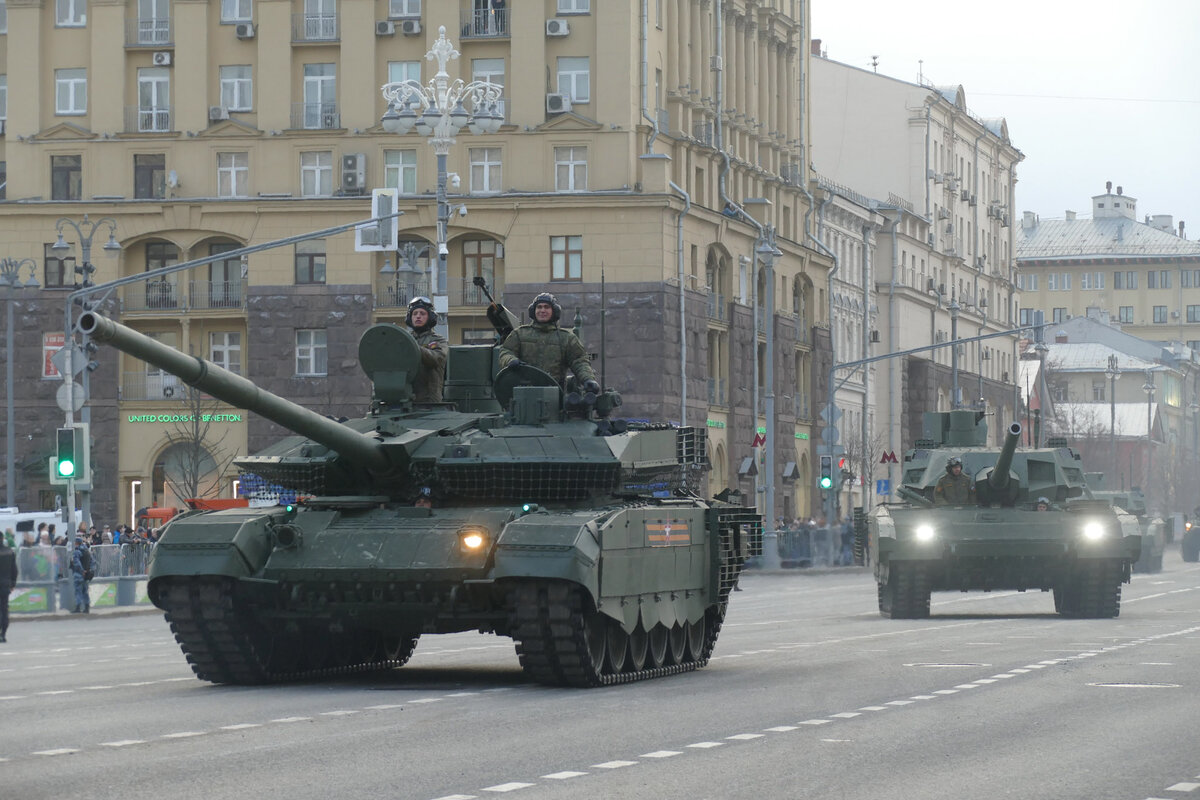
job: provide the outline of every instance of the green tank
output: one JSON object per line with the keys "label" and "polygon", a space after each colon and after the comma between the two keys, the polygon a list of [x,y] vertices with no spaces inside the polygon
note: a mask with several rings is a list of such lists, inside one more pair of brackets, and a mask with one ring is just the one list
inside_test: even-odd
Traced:
{"label": "green tank", "polygon": [[[389,669],[406,663],[423,634],[476,631],[513,637],[522,669],[538,683],[587,687],[619,683],[699,669],[712,653],[744,560],[761,554],[762,522],[753,509],[696,496],[707,465],[705,430],[616,420],[617,393],[564,393],[547,374],[528,366],[499,370],[493,345],[451,346],[444,403],[418,406],[412,402],[412,381],[421,357],[410,332],[392,324],[376,324],[361,337],[358,359],[375,387],[367,416],[340,423],[292,403],[206,361],[180,352],[89,311],[80,317],[80,331],[172,374],[217,399],[267,418],[297,433],[236,462],[247,479],[295,493],[296,503],[188,513],[166,525],[149,569],[149,597],[163,612],[197,676],[216,683],[254,684],[351,671]],[[432,508],[415,504],[429,496]]]}
{"label": "green tank", "polygon": [[1162,571],[1164,553],[1167,542],[1166,524],[1162,518],[1148,514],[1144,493],[1139,487],[1133,487],[1128,490],[1117,490],[1105,488],[1104,473],[1090,472],[1085,475],[1090,492],[1093,498],[1107,501],[1112,505],[1133,515],[1137,518],[1142,539],[1140,556],[1133,566],[1133,571],[1140,573],[1153,573]]}
{"label": "green tank", "polygon": [[[890,618],[928,618],[932,591],[1040,590],[1053,593],[1056,612],[1069,617],[1111,618],[1119,615],[1121,585],[1130,579],[1131,568],[1139,554],[1141,538],[1136,517],[1088,495],[1079,457],[1062,441],[1051,440],[1045,448],[1018,450],[1022,427],[1014,421],[1006,430],[1002,447],[987,446],[986,416],[978,411],[958,410],[924,414],[924,437],[904,455],[899,493],[904,502],[879,505],[856,523],[856,556],[869,555],[877,581],[879,613]],[[961,459],[964,473],[973,481],[973,495],[967,506],[934,505],[934,490],[953,457]],[[1048,511],[1035,510],[1041,497],[1050,500]]]}

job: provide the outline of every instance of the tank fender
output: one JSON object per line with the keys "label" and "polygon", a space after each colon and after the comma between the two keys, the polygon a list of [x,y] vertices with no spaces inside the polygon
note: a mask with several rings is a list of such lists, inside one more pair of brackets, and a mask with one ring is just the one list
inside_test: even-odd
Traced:
{"label": "tank fender", "polygon": [[199,512],[174,520],[166,527],[152,554],[149,570],[149,583],[152,598],[154,582],[162,577],[208,575],[245,578],[259,573],[268,560],[273,546],[270,530],[278,524],[283,524],[289,515],[281,508],[266,513],[261,509],[239,509]]}
{"label": "tank fender", "polygon": [[599,577],[600,551],[598,527],[594,512],[565,512],[539,511],[516,519],[506,525],[498,536],[494,551],[494,565],[490,577],[497,581],[515,578],[535,578],[564,580],[580,585],[591,597],[594,604],[599,605]]}
{"label": "tank fender", "polygon": [[896,541],[896,535],[895,518],[886,507],[878,507],[870,519],[873,535],[869,535],[869,543],[873,552],[874,573],[877,579],[886,581],[886,570],[892,548]]}

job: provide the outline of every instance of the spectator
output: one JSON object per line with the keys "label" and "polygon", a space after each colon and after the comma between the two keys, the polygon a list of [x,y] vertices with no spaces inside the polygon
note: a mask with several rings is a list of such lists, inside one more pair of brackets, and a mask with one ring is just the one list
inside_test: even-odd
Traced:
{"label": "spectator", "polygon": [[101,533],[101,544],[110,544],[114,543],[113,533],[110,525],[105,524]]}
{"label": "spectator", "polygon": [[[12,549],[5,540],[0,540],[0,643],[6,642],[6,635],[9,622],[9,595],[18,578],[18,573],[16,555]],[[11,529],[5,533],[9,536],[13,535]]]}
{"label": "spectator", "polygon": [[16,548],[15,534],[12,528],[6,528],[4,535],[3,543],[10,548]]}
{"label": "spectator", "polygon": [[75,607],[71,613],[90,613],[90,600],[88,589],[89,576],[92,568],[92,555],[85,539],[81,537],[76,539],[76,546],[72,557],[71,568],[75,592]]}
{"label": "spectator", "polygon": [[32,530],[24,532],[21,544],[22,547],[32,547],[37,546],[38,540],[35,534]]}

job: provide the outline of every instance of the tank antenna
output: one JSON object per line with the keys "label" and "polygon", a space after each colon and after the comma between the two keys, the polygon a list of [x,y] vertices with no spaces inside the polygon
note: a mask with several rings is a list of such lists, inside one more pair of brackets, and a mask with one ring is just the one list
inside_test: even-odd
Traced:
{"label": "tank antenna", "polygon": [[604,262],[602,260],[601,267],[601,298],[600,321],[600,381],[602,389],[608,387],[605,374],[606,342],[606,291]]}

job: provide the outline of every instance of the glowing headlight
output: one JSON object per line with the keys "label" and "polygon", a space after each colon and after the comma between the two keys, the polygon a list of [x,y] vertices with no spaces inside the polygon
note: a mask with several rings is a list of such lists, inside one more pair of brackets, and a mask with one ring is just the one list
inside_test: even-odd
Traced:
{"label": "glowing headlight", "polygon": [[461,547],[464,552],[476,552],[481,550],[486,545],[487,537],[484,531],[477,529],[466,529],[459,532],[459,539]]}
{"label": "glowing headlight", "polygon": [[935,531],[933,527],[929,525],[920,525],[915,530],[915,536],[918,541],[927,542],[933,540],[935,537]]}
{"label": "glowing headlight", "polygon": [[1093,541],[1103,538],[1105,534],[1105,528],[1101,523],[1093,521],[1085,524],[1083,528],[1083,534],[1084,538]]}

